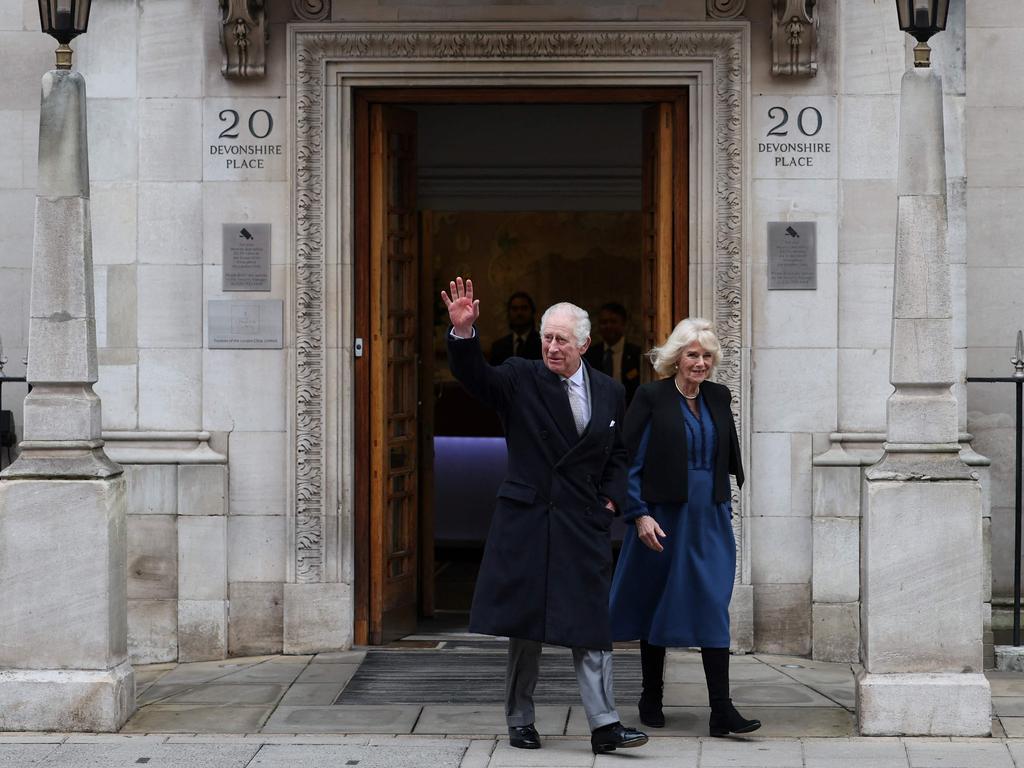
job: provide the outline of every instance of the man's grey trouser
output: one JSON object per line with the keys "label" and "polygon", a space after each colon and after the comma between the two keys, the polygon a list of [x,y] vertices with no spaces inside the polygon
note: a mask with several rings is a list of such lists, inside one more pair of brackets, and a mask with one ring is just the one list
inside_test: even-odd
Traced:
{"label": "man's grey trouser", "polygon": [[[613,701],[612,652],[572,647],[574,668],[583,705],[591,730],[620,720]],[[505,706],[507,725],[512,726],[522,726],[534,723],[535,716],[533,694],[538,678],[542,644],[538,641],[510,638],[509,643]]]}

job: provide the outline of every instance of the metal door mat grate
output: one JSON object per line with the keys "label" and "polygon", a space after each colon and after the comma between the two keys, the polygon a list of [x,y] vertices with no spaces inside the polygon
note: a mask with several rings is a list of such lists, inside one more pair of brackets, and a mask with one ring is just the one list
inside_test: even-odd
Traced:
{"label": "metal door mat grate", "polygon": [[[507,657],[505,652],[434,650],[414,651],[370,650],[355,674],[334,704],[501,704],[504,700]],[[539,705],[572,705],[580,702],[571,656],[566,650],[545,650],[541,657],[539,681],[535,693],[535,703]],[[638,654],[616,654],[614,665],[614,689],[617,702],[631,702],[639,696],[641,685],[640,659]]]}

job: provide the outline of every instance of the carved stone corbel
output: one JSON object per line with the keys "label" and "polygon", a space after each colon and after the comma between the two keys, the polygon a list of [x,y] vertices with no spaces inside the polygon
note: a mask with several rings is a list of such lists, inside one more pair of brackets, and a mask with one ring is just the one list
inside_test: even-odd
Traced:
{"label": "carved stone corbel", "polygon": [[819,20],[815,13],[816,0],[773,0],[771,33],[772,47],[772,75],[807,76],[815,76],[817,72],[817,61]]}
{"label": "carved stone corbel", "polygon": [[222,76],[231,79],[250,79],[261,78],[265,75],[266,59],[266,44],[270,34],[266,22],[264,0],[219,0],[222,27],[220,36],[222,53]]}
{"label": "carved stone corbel", "polygon": [[707,0],[707,13],[708,17],[718,20],[730,20],[738,17],[744,12],[745,8],[746,0]]}
{"label": "carved stone corbel", "polygon": [[300,20],[304,21],[317,22],[329,19],[331,15],[331,0],[292,0],[292,8],[294,13]]}

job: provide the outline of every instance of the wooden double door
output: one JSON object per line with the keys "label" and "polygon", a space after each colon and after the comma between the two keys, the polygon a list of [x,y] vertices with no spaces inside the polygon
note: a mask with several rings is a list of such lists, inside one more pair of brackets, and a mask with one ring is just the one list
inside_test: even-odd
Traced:
{"label": "wooden double door", "polygon": [[415,632],[419,617],[434,614],[434,588],[432,407],[423,395],[432,391],[433,301],[443,286],[433,285],[433,266],[423,262],[417,204],[416,114],[412,104],[528,104],[631,103],[643,108],[641,284],[644,349],[664,339],[675,321],[685,316],[688,302],[688,114],[686,89],[392,89],[359,91],[354,99],[355,183],[355,336],[364,340],[362,356],[355,359],[355,643],[380,644]]}

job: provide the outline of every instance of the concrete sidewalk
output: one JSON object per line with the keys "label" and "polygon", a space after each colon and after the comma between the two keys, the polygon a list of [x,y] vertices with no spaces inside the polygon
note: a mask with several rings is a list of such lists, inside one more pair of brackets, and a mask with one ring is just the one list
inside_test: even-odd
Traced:
{"label": "concrete sidewalk", "polygon": [[597,757],[591,754],[588,740],[581,737],[554,737],[545,739],[543,749],[528,751],[511,749],[505,741],[492,738],[348,735],[295,736],[249,735],[8,735],[0,735],[0,766],[54,768],[228,768],[474,768],[514,768],[520,766],[559,768],[607,768],[629,766],[660,768],[1024,768],[1024,741],[997,739],[950,740],[946,739],[729,739],[657,737],[644,747]]}
{"label": "concrete sidewalk", "polygon": [[[31,766],[47,768],[223,768],[331,768],[350,765],[362,768],[511,768],[515,766],[593,768],[621,765],[691,768],[1024,768],[1024,722],[1024,673],[991,672],[995,739],[871,739],[854,737],[854,665],[818,663],[804,658],[758,655],[732,657],[733,696],[745,715],[761,718],[765,726],[750,738],[711,739],[707,735],[706,691],[698,652],[669,651],[666,670],[666,729],[648,729],[652,741],[642,748],[596,757],[591,752],[584,717],[578,705],[539,706],[537,723],[545,746],[537,751],[514,750],[508,747],[500,704],[334,704],[358,670],[367,650],[309,656],[266,656],[187,664],[136,667],[139,709],[120,734],[0,734],[0,768]],[[638,725],[634,701],[618,701],[623,722]],[[421,647],[414,641],[396,646],[403,651]],[[423,650],[437,651],[448,641],[442,640]],[[636,650],[624,647],[615,654],[636,654]]]}

